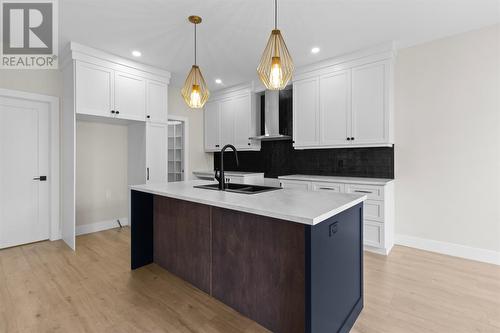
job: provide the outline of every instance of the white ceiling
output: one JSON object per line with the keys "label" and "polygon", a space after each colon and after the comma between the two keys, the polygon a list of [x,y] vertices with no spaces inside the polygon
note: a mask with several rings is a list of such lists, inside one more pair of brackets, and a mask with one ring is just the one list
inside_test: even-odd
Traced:
{"label": "white ceiling", "polygon": [[[221,88],[213,82],[215,78],[222,78],[225,87],[256,78],[255,70],[273,25],[273,0],[60,0],[61,46],[70,40],[132,59],[131,50],[136,49],[142,52],[141,62],[169,70],[173,73],[173,84],[181,86],[193,62],[193,26],[186,21],[188,16],[194,14],[202,16],[203,21],[198,30],[198,62],[211,89]],[[493,24],[500,22],[500,0],[279,0],[279,25],[296,65],[300,66],[388,41],[395,40],[397,47],[404,47]],[[309,50],[315,45],[322,50],[314,56]]]}

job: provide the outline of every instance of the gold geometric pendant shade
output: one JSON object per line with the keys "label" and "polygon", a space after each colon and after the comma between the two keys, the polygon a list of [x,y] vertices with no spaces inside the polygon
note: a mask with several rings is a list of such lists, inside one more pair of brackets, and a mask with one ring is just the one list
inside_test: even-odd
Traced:
{"label": "gold geometric pendant shade", "polygon": [[185,81],[183,88],[181,89],[181,93],[185,101],[189,107],[194,108],[202,108],[208,99],[210,94],[208,88],[198,65],[193,65]]}
{"label": "gold geometric pendant shade", "polygon": [[293,75],[294,67],[293,61],[278,27],[278,9],[277,0],[274,0],[274,29],[272,31],[265,49],[262,55],[257,71],[261,81],[269,90],[280,90],[284,89]]}
{"label": "gold geometric pendant shade", "polygon": [[258,74],[261,80],[268,90],[280,90],[285,88],[292,76],[294,69],[293,61],[279,29],[274,29],[272,32],[261,58],[260,63],[257,69]]}
{"label": "gold geometric pendant shade", "polygon": [[191,69],[185,81],[183,88],[181,89],[181,93],[187,105],[192,108],[199,109],[203,107],[209,97],[209,91],[200,69],[197,63],[197,45],[196,26],[202,22],[202,18],[196,15],[188,16],[188,21],[194,25],[194,64]]}

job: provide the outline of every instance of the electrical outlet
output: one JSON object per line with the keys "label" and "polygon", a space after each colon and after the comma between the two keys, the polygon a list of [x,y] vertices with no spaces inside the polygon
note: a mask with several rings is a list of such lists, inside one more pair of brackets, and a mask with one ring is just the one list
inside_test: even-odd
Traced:
{"label": "electrical outlet", "polygon": [[336,232],[337,234],[338,228],[338,223],[337,221],[329,225],[329,237],[332,237]]}

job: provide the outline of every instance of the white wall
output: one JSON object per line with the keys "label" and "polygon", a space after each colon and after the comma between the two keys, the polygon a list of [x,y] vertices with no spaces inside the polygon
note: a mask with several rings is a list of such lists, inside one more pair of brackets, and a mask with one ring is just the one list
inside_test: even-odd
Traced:
{"label": "white wall", "polygon": [[189,118],[189,170],[186,170],[186,179],[191,179],[192,177],[191,171],[202,170],[213,170],[213,154],[205,153],[204,150],[204,135],[203,114],[203,110],[192,109],[187,106],[180,93],[180,88],[172,86],[169,87],[168,111],[170,115],[175,115]]}
{"label": "white wall", "polygon": [[128,216],[127,164],[128,150],[128,126],[122,125],[82,121],[77,121],[76,166],[76,225],[82,225],[114,220]]}
{"label": "white wall", "polygon": [[23,91],[28,92],[49,95],[58,97],[62,97],[62,74],[57,70],[14,70],[0,69],[0,88]]}
{"label": "white wall", "polygon": [[[419,243],[422,239],[431,240],[491,251],[500,252],[500,41],[500,26],[498,25],[401,50],[398,53],[395,69],[395,121],[396,141],[395,150],[396,204],[396,233],[399,239]],[[457,251],[471,252],[467,248],[456,247]],[[444,244],[426,242],[432,247]]]}

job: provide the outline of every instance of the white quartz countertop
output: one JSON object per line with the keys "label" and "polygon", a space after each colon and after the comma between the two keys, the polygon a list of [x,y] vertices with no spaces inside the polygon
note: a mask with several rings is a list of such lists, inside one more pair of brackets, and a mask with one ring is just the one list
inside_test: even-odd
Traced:
{"label": "white quartz countertop", "polygon": [[130,186],[130,189],[162,196],[219,207],[239,211],[300,223],[310,225],[315,225],[333,216],[366,200],[366,195],[308,191],[293,189],[282,189],[254,194],[244,194],[222,191],[194,188],[195,185],[213,184],[214,182],[203,180],[188,181],[157,184],[136,185]]}
{"label": "white quartz countertop", "polygon": [[388,183],[393,181],[393,179],[377,178],[352,177],[327,176],[308,175],[295,174],[293,175],[279,176],[278,179],[289,180],[309,181],[316,182],[325,182],[348,183],[357,184],[380,185],[385,185]]}
{"label": "white quartz countertop", "polygon": [[[230,171],[224,171],[225,175],[230,176],[243,176],[241,177],[248,176],[253,176],[260,175],[264,176],[264,172],[250,172]],[[214,175],[215,171],[206,170],[202,170],[200,171],[193,171],[192,173],[196,176],[205,176],[214,177]]]}

